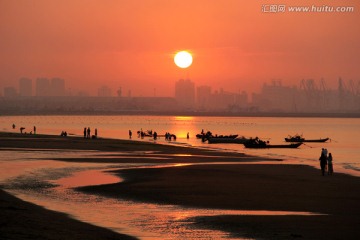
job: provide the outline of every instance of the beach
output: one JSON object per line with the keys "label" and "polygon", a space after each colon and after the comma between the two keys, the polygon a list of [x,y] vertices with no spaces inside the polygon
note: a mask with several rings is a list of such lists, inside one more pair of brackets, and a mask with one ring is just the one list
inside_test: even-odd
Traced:
{"label": "beach", "polygon": [[[125,180],[114,184],[80,187],[78,191],[115,198],[122,198],[142,202],[150,202],[158,204],[172,204],[198,208],[249,210],[306,212],[302,215],[234,215],[198,216],[191,219],[195,228],[214,229],[229,232],[232,237],[263,239],[290,239],[294,238],[313,239],[356,239],[360,237],[357,227],[360,223],[360,191],[360,181],[358,177],[336,173],[331,176],[321,176],[320,170],[309,166],[297,164],[286,164],[278,160],[244,155],[240,153],[224,152],[180,146],[163,145],[150,142],[109,139],[85,139],[77,137],[63,137],[47,135],[30,135],[7,133],[0,133],[0,143],[1,149],[16,151],[23,149],[33,149],[70,151],[70,149],[89,150],[107,153],[107,158],[63,158],[55,160],[74,162],[125,162],[170,163],[178,165],[170,167],[117,170],[112,172]],[[3,239],[97,239],[97,235],[104,239],[131,239],[131,236],[124,236],[106,229],[97,227],[72,219],[64,214],[56,213],[22,201],[1,190],[1,206],[5,215],[0,226]],[[158,157],[156,158],[145,158],[149,155]]]}

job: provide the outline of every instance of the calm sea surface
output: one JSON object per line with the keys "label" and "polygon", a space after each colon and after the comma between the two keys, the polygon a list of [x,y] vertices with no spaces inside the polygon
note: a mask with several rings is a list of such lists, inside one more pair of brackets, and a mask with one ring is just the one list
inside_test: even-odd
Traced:
{"label": "calm sea surface", "polygon": [[[58,134],[66,130],[69,134],[82,136],[84,127],[91,127],[92,135],[97,127],[99,137],[129,139],[128,130],[133,131],[133,140],[144,141],[155,141],[149,138],[139,139],[136,133],[139,129],[156,131],[160,135],[169,132],[177,136],[177,141],[166,142],[162,136],[157,142],[167,144],[217,149],[223,151],[234,151],[284,160],[282,164],[305,164],[317,167],[321,148],[327,148],[334,156],[334,171],[360,176],[360,119],[350,118],[269,118],[243,117],[200,117],[158,116],[14,116],[10,117],[0,117],[0,131],[16,131],[23,126],[28,134],[36,125],[37,133],[50,134]],[[55,161],[49,159],[65,157],[103,157],[103,153],[71,150],[67,151],[10,151],[2,150],[0,157],[0,184],[11,193],[22,199],[53,210],[66,213],[76,219],[148,240],[159,239],[231,239],[228,233],[220,231],[197,229],[192,225],[191,217],[200,216],[229,215],[308,215],[314,213],[268,211],[264,210],[254,211],[244,211],[197,209],[178,206],[150,204],[114,199],[81,193],[73,190],[74,187],[118,182],[123,180],[110,174],[107,170],[143,167],[158,167],[169,166],[162,164],[130,164],[78,163]],[[280,145],[288,135],[301,134],[307,138],[332,138],[328,143],[307,143],[297,149],[246,149],[240,144],[213,144],[203,143],[194,136],[202,130],[211,131],[215,134],[237,134],[249,137],[258,137]],[[16,124],[16,129],[12,130],[12,124]],[[191,139],[185,138],[188,132]]]}

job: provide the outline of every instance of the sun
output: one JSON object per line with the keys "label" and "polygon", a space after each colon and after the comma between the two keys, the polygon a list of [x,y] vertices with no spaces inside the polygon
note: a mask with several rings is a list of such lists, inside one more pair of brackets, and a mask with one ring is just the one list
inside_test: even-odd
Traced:
{"label": "sun", "polygon": [[181,68],[187,68],[191,65],[193,60],[192,56],[189,52],[185,51],[181,51],[177,53],[176,53],[174,57],[174,61],[177,66]]}

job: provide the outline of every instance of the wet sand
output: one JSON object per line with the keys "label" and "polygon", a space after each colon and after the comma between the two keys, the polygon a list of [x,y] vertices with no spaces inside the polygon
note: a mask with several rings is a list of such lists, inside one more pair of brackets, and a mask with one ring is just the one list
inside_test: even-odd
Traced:
{"label": "wet sand", "polygon": [[[83,187],[79,190],[94,194],[99,194],[117,198],[123,198],[139,201],[176,204],[192,207],[249,210],[263,210],[304,211],[319,213],[325,215],[305,216],[226,216],[198,217],[194,218],[194,225],[200,228],[209,228],[218,229],[230,232],[233,236],[264,239],[290,239],[294,238],[313,239],[359,239],[360,234],[356,227],[360,224],[360,182],[359,178],[337,173],[332,176],[321,176],[319,169],[301,165],[271,164],[252,164],[251,161],[260,161],[265,159],[248,157],[242,154],[228,153],[221,153],[208,150],[201,150],[189,148],[168,146],[143,142],[131,142],[123,140],[68,138],[63,138],[51,136],[36,136],[29,142],[29,136],[0,133],[0,147],[13,148],[13,147],[43,149],[80,149],[87,150],[112,151],[115,155],[105,158],[92,158],[88,161],[125,161],[130,162],[134,159],[117,158],[116,154],[133,153],[139,151],[150,151],[166,158],[161,160],[143,158],[139,155],[136,161],[169,162],[193,162],[198,164],[202,162],[243,162],[249,159],[251,163],[235,165],[231,164],[199,165],[165,168],[133,169],[119,171],[115,172],[125,179],[124,182],[107,185]],[[21,207],[20,202],[14,201],[12,206],[8,207],[2,201],[1,207],[6,206],[5,216],[23,216],[17,220],[25,223],[31,221],[32,215],[25,216],[26,210]],[[6,230],[11,233],[15,231],[27,232],[26,224],[13,224],[6,222],[1,224],[1,233]],[[56,224],[52,230],[44,229],[44,225],[38,223],[30,229],[39,232],[55,233]],[[35,218],[46,218],[48,211],[43,209]],[[62,159],[66,161],[87,161],[87,159]],[[54,219],[68,218],[64,215],[50,217]],[[8,197],[5,192],[0,192],[1,199]],[[97,231],[105,231],[100,227]],[[19,238],[4,238],[8,239],[21,239]]]}
{"label": "wet sand", "polygon": [[240,165],[200,165],[170,168],[125,170],[118,172],[127,181],[120,183],[97,187],[85,187],[80,189],[87,192],[115,197],[127,198],[131,200],[178,204],[192,207],[249,210],[273,210],[310,212],[324,214],[316,216],[230,216],[198,217],[194,219],[196,227],[213,228],[228,231],[235,236],[240,237],[267,239],[285,239],[294,238],[315,239],[359,239],[360,234],[357,228],[360,223],[360,179],[342,174],[336,174],[332,176],[321,176],[320,171],[307,166],[299,165],[282,165],[242,164]]}

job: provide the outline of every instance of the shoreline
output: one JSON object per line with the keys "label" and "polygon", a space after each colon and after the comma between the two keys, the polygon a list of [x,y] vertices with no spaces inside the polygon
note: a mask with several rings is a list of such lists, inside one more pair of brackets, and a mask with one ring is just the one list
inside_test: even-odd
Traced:
{"label": "shoreline", "polygon": [[[60,151],[66,151],[70,149],[87,150],[93,150],[97,153],[107,153],[106,157],[77,159],[73,158],[53,160],[79,162],[135,162],[130,156],[136,156],[136,161],[147,163],[197,163],[189,166],[156,168],[129,169],[113,172],[126,180],[115,184],[82,187],[78,189],[91,194],[97,194],[115,198],[130,199],[134,201],[173,204],[198,208],[214,208],[221,209],[306,211],[327,214],[318,216],[246,216],[230,215],[207,217],[194,217],[194,227],[227,231],[234,237],[286,239],[300,237],[308,239],[335,239],[339,238],[356,239],[360,237],[355,226],[359,224],[360,202],[360,178],[348,175],[336,173],[332,176],[322,177],[319,169],[307,165],[276,164],[276,160],[249,156],[239,153],[221,152],[205,149],[157,144],[139,141],[107,139],[84,139],[80,137],[65,137],[46,135],[27,135],[15,133],[6,133],[0,132],[0,146],[7,148],[17,147],[19,150],[29,148],[37,150],[46,149],[56,149]],[[21,206],[21,202],[14,200],[11,206],[6,205],[3,200],[1,206],[7,209],[6,214],[17,216],[23,214],[20,220],[24,222],[32,221],[31,218]],[[12,233],[19,231],[26,233],[27,229],[25,225],[17,224],[10,226],[6,224],[1,225],[6,231]],[[45,222],[32,227],[33,231],[43,231]],[[48,214],[48,210],[43,209],[36,218],[42,218]],[[143,156],[152,155],[166,158],[148,159]],[[0,195],[1,199],[10,197],[1,191]],[[275,164],[262,164],[261,161],[271,161]],[[61,220],[61,216],[53,216],[54,220]],[[210,162],[216,162],[217,164],[205,164]],[[229,162],[235,162],[235,164],[223,164]],[[6,239],[21,239],[13,237]],[[56,230],[50,229],[54,234]],[[97,228],[96,232],[102,232]]]}

